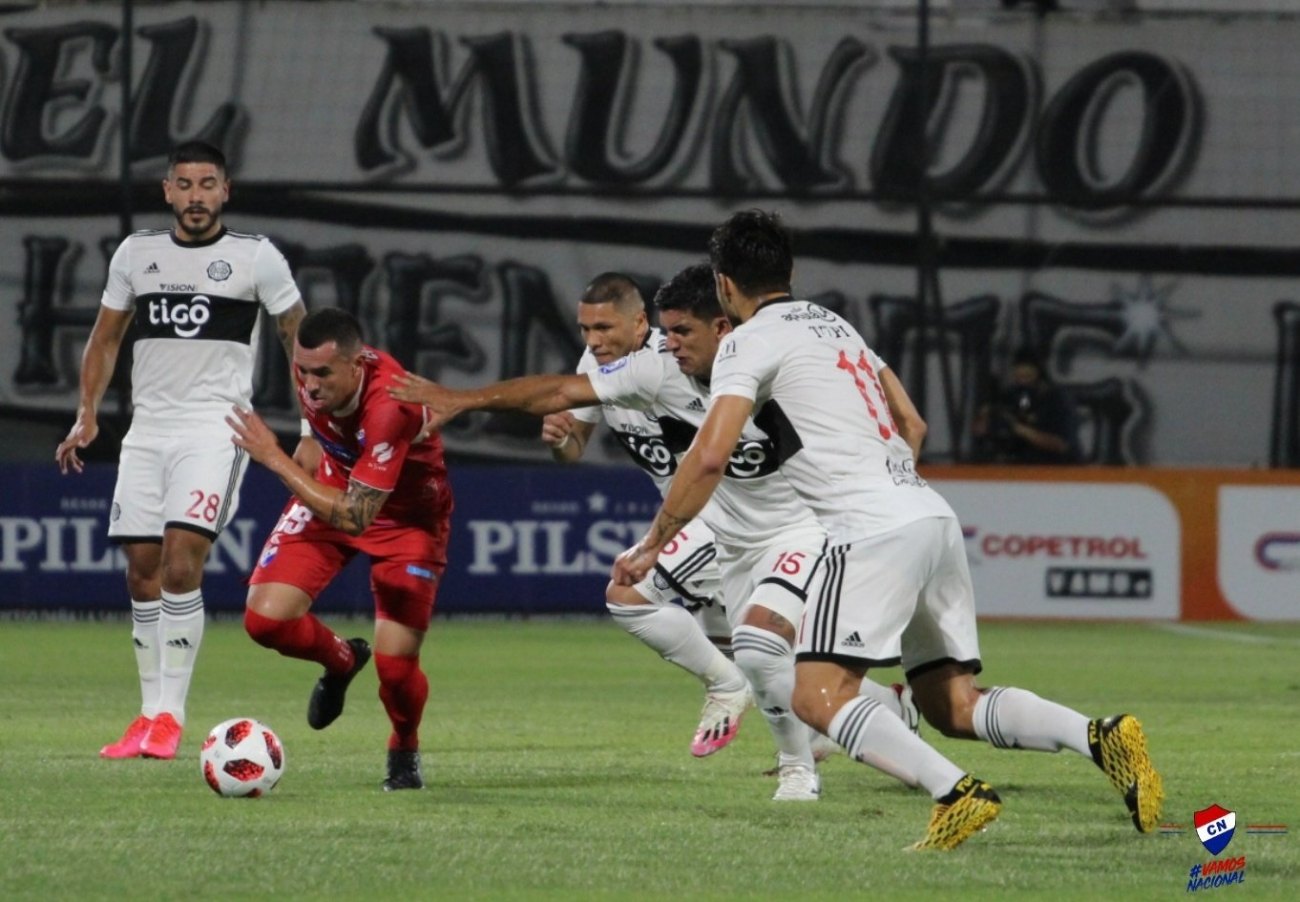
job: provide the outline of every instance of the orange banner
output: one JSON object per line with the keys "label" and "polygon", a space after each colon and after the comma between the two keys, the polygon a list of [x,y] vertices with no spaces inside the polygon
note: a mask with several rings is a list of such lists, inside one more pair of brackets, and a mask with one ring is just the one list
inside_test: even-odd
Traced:
{"label": "orange banner", "polygon": [[[1300,620],[1300,472],[1281,470],[1238,470],[947,466],[925,466],[922,473],[952,500],[967,527],[985,512],[960,506],[961,484],[992,483],[980,497],[982,509],[996,503],[999,515],[1030,507],[1048,488],[1088,486],[1119,488],[1120,492],[1098,492],[1081,503],[1052,514],[1061,535],[1025,539],[1012,551],[1067,557],[1084,539],[1069,534],[1075,520],[1106,513],[1105,508],[1132,495],[1136,511],[1151,489],[1163,496],[1177,514],[1172,536],[1161,521],[1147,527],[1144,539],[1150,546],[1173,541],[1177,551],[1178,617],[1183,620]],[[1012,609],[1011,616],[1093,616],[1052,599],[1053,607],[1034,606],[1034,613]],[[1106,616],[1128,616],[1112,590],[1097,590],[1103,600],[1089,599]],[[1132,607],[1133,616],[1168,617],[1168,609]],[[1047,593],[1052,595],[1051,579],[1070,568],[1049,568]],[[1001,599],[990,600],[994,616],[1007,611],[998,607]],[[1088,570],[1103,572],[1104,568],[1075,567],[1076,572]],[[1128,507],[1110,513],[1128,517]],[[973,566],[978,589],[981,572]]]}

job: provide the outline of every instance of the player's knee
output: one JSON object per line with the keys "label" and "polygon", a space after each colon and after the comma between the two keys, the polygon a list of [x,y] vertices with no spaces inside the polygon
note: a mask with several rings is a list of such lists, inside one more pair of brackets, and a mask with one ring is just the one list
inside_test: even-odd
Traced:
{"label": "player's knee", "polygon": [[822,733],[826,733],[829,728],[829,724],[834,712],[830,711],[826,704],[825,695],[821,688],[806,681],[798,680],[795,685],[791,702],[793,710],[797,718]]}
{"label": "player's knee", "polygon": [[392,686],[403,685],[410,679],[420,674],[419,656],[401,656],[377,653],[374,658],[376,673],[381,686]]}
{"label": "player's knee", "polygon": [[265,647],[273,647],[274,636],[278,628],[283,621],[274,620],[262,615],[250,608],[246,608],[243,620],[245,631],[256,643]]}
{"label": "player's knee", "polygon": [[159,598],[161,593],[161,581],[156,574],[146,575],[128,570],[126,579],[130,598],[140,601],[155,600]]}
{"label": "player's knee", "polygon": [[162,572],[161,587],[163,591],[180,594],[194,591],[201,586],[203,567],[203,560],[193,561],[186,558],[174,560],[170,559],[164,562]]}
{"label": "player's knee", "polygon": [[945,737],[959,739],[974,738],[973,723],[973,705],[979,694],[969,697],[963,692],[927,693],[918,693],[914,691],[914,699],[919,711],[927,723]]}

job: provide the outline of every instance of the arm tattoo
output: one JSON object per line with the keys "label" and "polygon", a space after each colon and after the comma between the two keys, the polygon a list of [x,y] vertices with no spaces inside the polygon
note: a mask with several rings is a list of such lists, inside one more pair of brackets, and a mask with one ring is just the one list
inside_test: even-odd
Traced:
{"label": "arm tattoo", "polygon": [[661,547],[666,544],[671,538],[679,532],[690,522],[690,518],[684,518],[673,515],[661,508],[652,525],[650,532],[650,537],[655,544]]}
{"label": "arm tattoo", "polygon": [[300,302],[276,317],[277,332],[286,354],[287,359],[292,361],[293,357],[294,343],[298,327],[305,314],[305,309]]}
{"label": "arm tattoo", "polygon": [[372,523],[390,493],[350,480],[346,492],[332,503],[329,520],[330,524],[352,534],[360,534]]}

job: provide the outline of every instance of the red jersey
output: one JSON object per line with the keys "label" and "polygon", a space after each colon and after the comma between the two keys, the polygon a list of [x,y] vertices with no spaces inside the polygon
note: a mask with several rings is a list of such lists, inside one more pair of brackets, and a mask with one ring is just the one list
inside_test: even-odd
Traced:
{"label": "red jersey", "polygon": [[446,519],[453,504],[440,435],[436,432],[417,443],[413,440],[424,426],[424,407],[390,398],[386,389],[404,369],[390,355],[367,346],[364,350],[362,381],[355,410],[346,415],[332,415],[314,410],[302,384],[298,383],[299,397],[313,433],[324,451],[315,477],[319,482],[345,489],[351,478],[371,488],[390,493],[374,521],[375,526],[409,525],[428,530]]}

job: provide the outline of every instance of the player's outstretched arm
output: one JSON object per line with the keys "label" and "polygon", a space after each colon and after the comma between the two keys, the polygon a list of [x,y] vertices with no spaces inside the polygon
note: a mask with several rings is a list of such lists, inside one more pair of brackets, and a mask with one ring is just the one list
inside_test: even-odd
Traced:
{"label": "player's outstretched arm", "polygon": [[439,426],[463,412],[474,410],[513,410],[540,416],[555,413],[575,407],[592,406],[601,403],[588,377],[582,374],[532,375],[495,383],[481,388],[454,390],[413,374],[406,373],[399,376],[387,391],[396,400],[420,404],[428,408],[433,421]]}
{"label": "player's outstretched arm", "polygon": [[65,474],[71,469],[79,473],[83,471],[84,465],[77,454],[78,450],[86,447],[98,436],[97,409],[111,379],[121,344],[132,318],[132,312],[101,306],[83,354],[80,378],[80,396],[77,418],[67,437],[57,446],[55,458],[61,472]]}

